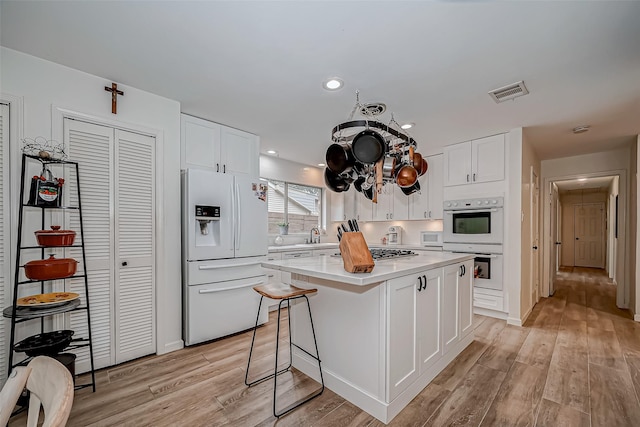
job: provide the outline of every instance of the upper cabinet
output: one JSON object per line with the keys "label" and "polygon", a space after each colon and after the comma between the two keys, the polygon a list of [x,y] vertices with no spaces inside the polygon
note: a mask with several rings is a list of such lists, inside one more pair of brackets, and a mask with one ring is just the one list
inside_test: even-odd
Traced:
{"label": "upper cabinet", "polygon": [[408,197],[409,209],[409,220],[436,219],[443,219],[443,154],[425,157],[428,163],[428,169],[426,173],[419,178],[421,189],[420,193],[414,193]]}
{"label": "upper cabinet", "polygon": [[504,180],[505,174],[505,139],[504,134],[492,136],[444,147],[444,186],[451,186]]}
{"label": "upper cabinet", "polygon": [[182,114],[181,119],[181,168],[186,169],[190,167],[205,168],[221,173],[245,174],[259,177],[259,137],[255,135],[191,116]]}

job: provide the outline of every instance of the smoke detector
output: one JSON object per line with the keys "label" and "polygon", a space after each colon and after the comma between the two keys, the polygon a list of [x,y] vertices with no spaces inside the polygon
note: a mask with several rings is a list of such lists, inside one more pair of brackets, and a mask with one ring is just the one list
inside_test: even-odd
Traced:
{"label": "smoke detector", "polygon": [[590,129],[590,126],[586,125],[580,125],[582,126],[578,126],[572,129],[572,131],[574,134],[578,134],[586,132]]}
{"label": "smoke detector", "polygon": [[493,100],[497,103],[499,103],[525,95],[529,93],[529,92],[524,83],[524,81],[520,81],[491,91],[490,90],[489,94]]}

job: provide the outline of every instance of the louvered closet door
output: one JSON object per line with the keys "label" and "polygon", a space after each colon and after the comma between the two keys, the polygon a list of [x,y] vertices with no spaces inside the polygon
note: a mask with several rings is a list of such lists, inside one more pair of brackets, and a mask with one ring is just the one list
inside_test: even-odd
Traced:
{"label": "louvered closet door", "polygon": [[[8,290],[11,284],[9,263],[10,264],[9,232],[10,230],[9,211],[8,159],[9,133],[9,110],[8,106],[4,104],[0,104],[0,307],[6,307],[5,301],[9,296]],[[7,352],[8,345],[6,331],[7,322],[3,318],[0,322],[0,384],[3,384],[7,370],[6,363],[8,355]]]}
{"label": "louvered closet door", "polygon": [[154,353],[156,348],[155,343],[154,240],[155,220],[154,210],[155,166],[155,138],[124,131],[116,130],[115,177],[116,202],[115,209],[115,219],[116,243],[115,247],[117,284],[115,296],[116,304],[115,320],[116,332],[116,363]]}
{"label": "louvered closet door", "polygon": [[[113,235],[114,223],[112,213],[114,209],[112,172],[113,168],[114,130],[110,128],[68,119],[64,121],[65,143],[68,151],[69,159],[79,163],[81,196],[87,266],[95,368],[100,368],[113,365],[115,361],[115,344],[112,338],[115,330],[113,317],[115,288]],[[69,327],[74,330],[76,337],[88,337],[85,313],[80,311],[71,313]],[[66,195],[70,206],[78,206],[75,172],[75,168],[70,168],[67,183]],[[80,243],[80,233],[79,216],[77,211],[68,211],[66,227],[77,232],[76,243]],[[90,369],[88,348],[77,351],[78,357],[76,371],[82,372]],[[68,291],[80,293],[84,306],[84,279],[78,278],[67,281]],[[68,255],[75,259],[82,261],[81,248],[73,248]]]}

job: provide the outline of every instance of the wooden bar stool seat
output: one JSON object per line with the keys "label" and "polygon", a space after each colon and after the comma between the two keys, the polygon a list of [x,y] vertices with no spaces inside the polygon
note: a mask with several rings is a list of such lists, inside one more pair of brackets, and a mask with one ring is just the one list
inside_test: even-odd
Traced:
{"label": "wooden bar stool seat", "polygon": [[[320,395],[324,390],[324,384],[315,331],[312,318],[310,304],[306,295],[316,293],[318,289],[304,289],[291,285],[282,283],[254,286],[254,291],[261,295],[257,314],[245,377],[245,385],[251,386],[274,377],[273,394],[273,415],[278,418],[303,404]],[[289,405],[279,412],[276,407],[277,385],[277,376],[287,371],[289,371],[292,365],[292,347],[294,346],[309,356],[317,361],[320,375],[321,388],[312,394]],[[252,356],[258,324],[261,306],[265,297],[280,301],[278,307],[275,359],[274,372],[249,382],[249,374]],[[296,344],[292,342],[291,333],[291,300],[304,298],[308,307],[309,318],[315,346],[315,355]],[[281,310],[285,301],[287,304],[289,333],[289,361],[288,366],[282,369],[278,370],[278,359],[280,336],[280,330]]]}

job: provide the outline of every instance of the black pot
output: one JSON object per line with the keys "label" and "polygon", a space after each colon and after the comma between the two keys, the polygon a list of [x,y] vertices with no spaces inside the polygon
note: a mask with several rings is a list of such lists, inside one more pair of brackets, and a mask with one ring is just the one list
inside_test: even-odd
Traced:
{"label": "black pot", "polygon": [[326,161],[327,167],[337,174],[351,171],[356,159],[353,156],[351,148],[348,144],[340,144],[334,143],[327,148],[326,155]]}
{"label": "black pot", "polygon": [[366,164],[371,164],[375,163],[381,159],[386,151],[386,144],[382,136],[373,130],[368,129],[362,131],[355,136],[352,143],[352,149],[353,155],[357,161]]}
{"label": "black pot", "polygon": [[58,331],[48,332],[31,336],[21,341],[14,346],[14,350],[17,352],[25,352],[27,356],[33,357],[41,355],[49,356],[53,356],[57,354],[67,347],[71,341],[74,331],[70,330],[62,330]]}
{"label": "black pot", "polygon": [[324,180],[326,185],[331,191],[338,192],[343,192],[348,190],[350,186],[349,182],[343,178],[338,174],[334,173],[331,169],[325,167]]}

